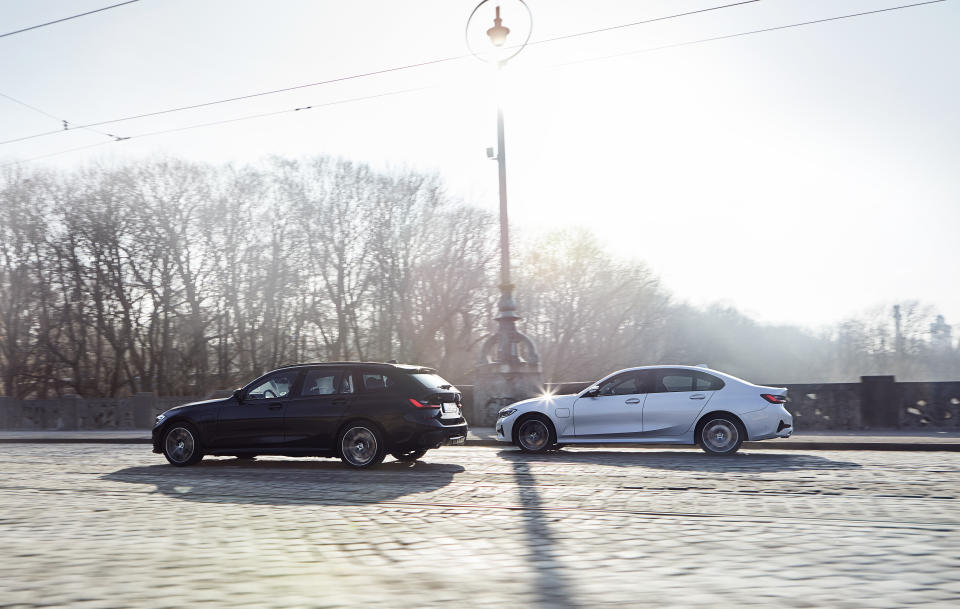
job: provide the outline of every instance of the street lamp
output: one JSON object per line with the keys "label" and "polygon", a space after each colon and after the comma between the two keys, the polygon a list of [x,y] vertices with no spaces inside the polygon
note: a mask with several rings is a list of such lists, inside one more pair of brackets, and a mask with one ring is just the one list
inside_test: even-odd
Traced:
{"label": "street lamp", "polygon": [[[516,322],[522,318],[518,315],[513,293],[514,289],[510,276],[510,253],[506,179],[506,159],[503,109],[498,99],[497,118],[497,129],[500,218],[500,296],[495,320],[498,325],[497,331],[486,338],[482,345],[479,364],[474,384],[474,416],[479,424],[492,424],[499,408],[512,402],[539,394],[541,387],[539,354],[532,340],[517,329]],[[485,31],[495,50],[503,49],[494,59],[498,70],[521,51],[529,40],[531,27],[521,45],[510,47],[504,46],[511,30],[503,25],[499,4],[495,10],[494,26]],[[490,53],[479,53],[470,44],[470,25],[480,9],[490,1],[484,0],[474,8],[467,22],[467,43],[472,53],[480,59],[489,62]],[[515,0],[514,4],[524,8],[527,18],[532,20],[529,9],[523,0]]]}

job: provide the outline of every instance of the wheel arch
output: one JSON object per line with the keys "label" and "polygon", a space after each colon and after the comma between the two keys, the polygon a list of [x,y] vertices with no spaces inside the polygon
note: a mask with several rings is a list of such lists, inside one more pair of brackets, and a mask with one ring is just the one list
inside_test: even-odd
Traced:
{"label": "wheel arch", "polygon": [[740,416],[727,410],[715,410],[702,414],[699,418],[694,428],[693,438],[695,443],[705,423],[713,418],[720,417],[725,417],[730,419],[738,425],[743,435],[743,441],[749,441],[749,433],[747,427]]}
{"label": "wheel arch", "polygon": [[512,425],[511,436],[512,443],[516,446],[520,444],[518,436],[521,425],[527,420],[535,418],[540,419],[546,422],[551,433],[554,442],[557,442],[557,431],[555,425],[549,416],[545,413],[537,411],[531,411],[523,414],[517,418]]}
{"label": "wheel arch", "polygon": [[190,427],[195,434],[202,447],[208,444],[208,438],[205,437],[200,424],[183,414],[179,414],[165,421],[161,427],[159,435],[161,443],[170,429],[179,424],[184,424]]}
{"label": "wheel arch", "polygon": [[388,454],[392,449],[393,441],[382,425],[369,418],[360,416],[354,416],[345,420],[338,428],[335,438],[335,444],[334,448],[336,456],[342,456],[340,451],[341,437],[344,432],[352,425],[360,423],[367,425],[376,429],[384,443],[384,449]]}

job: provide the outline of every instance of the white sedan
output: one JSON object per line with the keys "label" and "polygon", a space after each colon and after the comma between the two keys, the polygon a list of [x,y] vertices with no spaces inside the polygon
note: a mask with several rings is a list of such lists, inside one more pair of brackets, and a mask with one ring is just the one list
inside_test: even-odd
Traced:
{"label": "white sedan", "polygon": [[793,417],[785,408],[787,389],[760,386],[702,366],[676,366],[672,365],[631,368],[613,373],[575,395],[547,395],[514,403],[500,410],[496,424],[497,440],[514,444],[526,452],[542,452],[568,444],[617,443],[653,443],[698,444],[710,455],[729,455],[735,453],[743,442],[791,436]]}

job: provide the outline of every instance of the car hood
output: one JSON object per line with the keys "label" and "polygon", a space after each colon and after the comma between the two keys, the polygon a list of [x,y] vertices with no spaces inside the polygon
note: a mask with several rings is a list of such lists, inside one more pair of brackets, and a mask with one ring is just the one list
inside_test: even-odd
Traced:
{"label": "car hood", "polygon": [[233,399],[232,396],[227,398],[221,398],[205,400],[179,405],[163,412],[166,417],[170,417],[172,415],[196,408],[205,406],[225,403]]}
{"label": "car hood", "polygon": [[577,398],[576,394],[564,395],[540,396],[511,404],[510,407],[515,408],[521,412],[530,412],[534,411],[543,412],[549,412],[557,408],[569,408]]}

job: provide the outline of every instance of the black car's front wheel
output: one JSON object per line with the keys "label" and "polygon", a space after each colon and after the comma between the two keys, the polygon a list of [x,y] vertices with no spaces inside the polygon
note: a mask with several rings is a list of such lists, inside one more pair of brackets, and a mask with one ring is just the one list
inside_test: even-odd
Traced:
{"label": "black car's front wheel", "polygon": [[177,423],[170,426],[163,435],[163,454],[172,465],[180,467],[194,464],[200,461],[203,456],[202,449],[196,429],[185,423],[181,424]]}
{"label": "black car's front wheel", "polygon": [[423,457],[426,453],[428,449],[415,449],[417,450],[412,450],[392,452],[391,454],[396,460],[404,462],[409,462],[417,460]]}
{"label": "black car's front wheel", "polygon": [[382,462],[386,454],[385,446],[382,436],[375,426],[365,423],[355,423],[344,428],[340,435],[338,444],[341,460],[345,463],[354,467],[363,468],[374,466]]}

